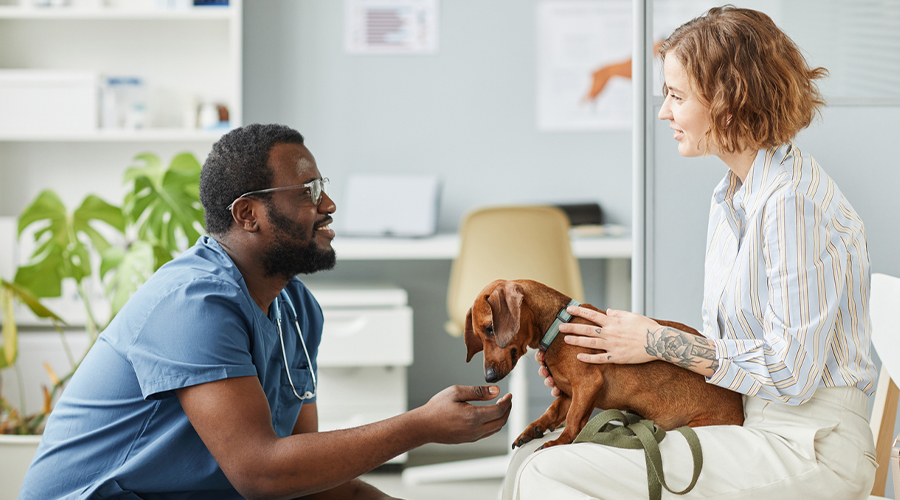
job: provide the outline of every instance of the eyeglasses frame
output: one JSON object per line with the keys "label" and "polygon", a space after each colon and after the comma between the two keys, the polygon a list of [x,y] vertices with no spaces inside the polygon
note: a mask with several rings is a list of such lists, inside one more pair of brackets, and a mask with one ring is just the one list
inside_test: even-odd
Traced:
{"label": "eyeglasses frame", "polygon": [[304,188],[310,189],[310,193],[312,194],[312,188],[316,183],[320,183],[322,187],[319,191],[318,198],[317,200],[312,200],[314,206],[318,206],[320,204],[325,193],[325,186],[330,183],[330,179],[324,176],[323,178],[315,179],[307,183],[300,185],[270,188],[252,191],[242,194],[226,207],[226,211],[231,211],[235,203],[240,199],[256,194],[260,194],[288,190]]}

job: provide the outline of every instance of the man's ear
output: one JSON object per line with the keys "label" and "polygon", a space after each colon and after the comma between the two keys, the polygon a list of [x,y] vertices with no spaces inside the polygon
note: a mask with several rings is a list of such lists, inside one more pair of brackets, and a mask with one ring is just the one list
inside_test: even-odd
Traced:
{"label": "man's ear", "polygon": [[465,327],[464,338],[467,349],[467,357],[466,362],[468,363],[475,354],[483,350],[483,341],[475,334],[472,319],[472,308],[470,308],[467,313],[465,323]]}
{"label": "man's ear", "polygon": [[501,348],[505,348],[519,330],[521,307],[524,296],[523,290],[521,286],[511,281],[506,281],[495,288],[488,298],[493,317],[493,326],[496,344]]}
{"label": "man's ear", "polygon": [[261,210],[260,204],[248,198],[240,198],[235,201],[231,211],[233,218],[239,227],[244,230],[250,232],[256,232],[259,228],[258,219],[260,216],[259,210]]}

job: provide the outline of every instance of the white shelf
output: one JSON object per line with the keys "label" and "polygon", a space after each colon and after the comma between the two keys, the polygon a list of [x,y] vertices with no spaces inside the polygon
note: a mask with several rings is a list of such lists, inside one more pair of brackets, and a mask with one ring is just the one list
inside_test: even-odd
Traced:
{"label": "white shelf", "polygon": [[0,11],[0,19],[27,20],[186,20],[190,21],[205,20],[228,20],[232,18],[229,6],[196,7],[182,10],[142,10],[118,9],[112,8],[102,9],[50,8],[27,8],[12,6],[1,6]]}
{"label": "white shelf", "polygon": [[0,142],[194,142],[198,141],[213,142],[222,136],[226,131],[220,130],[160,129],[124,130],[114,130],[110,129],[81,132],[14,132],[0,131]]}

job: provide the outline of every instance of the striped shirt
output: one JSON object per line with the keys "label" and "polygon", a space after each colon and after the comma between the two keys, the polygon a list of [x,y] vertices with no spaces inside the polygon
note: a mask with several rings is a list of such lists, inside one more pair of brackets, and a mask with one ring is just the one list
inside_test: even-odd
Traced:
{"label": "striped shirt", "polygon": [[871,357],[869,312],[870,268],[863,222],[833,182],[812,158],[791,145],[759,151],[744,183],[730,170],[713,194],[707,241],[703,311],[703,334],[714,341],[719,368],[707,381],[737,392],[787,404],[800,404],[809,399],[817,387],[854,386],[872,395],[876,373]]}

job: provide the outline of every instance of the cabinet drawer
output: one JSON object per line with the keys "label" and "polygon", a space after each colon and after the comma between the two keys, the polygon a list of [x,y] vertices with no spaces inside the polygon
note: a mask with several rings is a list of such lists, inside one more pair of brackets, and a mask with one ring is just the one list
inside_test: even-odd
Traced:
{"label": "cabinet drawer", "polygon": [[323,334],[318,356],[318,367],[339,366],[409,366],[413,360],[412,337],[412,309],[407,306],[378,309],[323,309],[324,319]]}
{"label": "cabinet drawer", "polygon": [[317,404],[320,415],[324,412],[340,413],[346,411],[373,409],[392,411],[400,413],[406,410],[407,392],[407,378],[406,367],[374,367],[330,368],[326,367],[318,369],[318,381]]}

